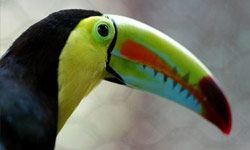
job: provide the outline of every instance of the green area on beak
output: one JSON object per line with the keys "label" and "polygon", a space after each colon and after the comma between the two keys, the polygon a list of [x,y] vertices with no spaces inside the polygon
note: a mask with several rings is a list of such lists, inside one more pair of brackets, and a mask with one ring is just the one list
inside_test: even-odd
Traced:
{"label": "green area on beak", "polygon": [[107,15],[114,23],[116,30],[116,36],[111,45],[109,53],[108,64],[112,71],[111,73],[118,79],[125,84],[131,87],[147,91],[169,99],[190,109],[201,115],[220,128],[225,133],[229,133],[231,126],[231,112],[227,101],[223,93],[215,82],[209,70],[192,54],[188,50],[166,35],[151,27],[135,20],[125,17],[111,15]]}

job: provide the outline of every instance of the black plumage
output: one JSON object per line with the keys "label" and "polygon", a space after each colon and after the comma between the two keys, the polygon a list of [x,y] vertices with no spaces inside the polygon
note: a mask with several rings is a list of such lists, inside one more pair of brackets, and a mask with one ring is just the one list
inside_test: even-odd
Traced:
{"label": "black plumage", "polygon": [[60,53],[63,48],[70,33],[79,22],[82,19],[92,16],[99,16],[103,14],[95,11],[91,11],[74,9],[75,10],[65,10],[54,13],[44,19],[33,25],[22,34],[13,44],[2,58],[0,61],[0,139],[0,148],[9,149],[53,149],[57,132],[58,99],[58,92],[57,73]]}

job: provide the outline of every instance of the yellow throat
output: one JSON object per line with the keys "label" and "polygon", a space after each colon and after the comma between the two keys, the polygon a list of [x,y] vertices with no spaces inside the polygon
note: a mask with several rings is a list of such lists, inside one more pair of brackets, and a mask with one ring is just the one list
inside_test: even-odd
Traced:
{"label": "yellow throat", "polygon": [[81,21],[71,33],[61,53],[59,63],[58,77],[59,91],[59,100],[58,104],[59,108],[58,121],[58,133],[63,126],[74,110],[78,105],[84,96],[85,96],[104,78],[105,74],[106,59],[107,55],[107,51],[110,41],[104,42],[100,42],[95,38],[93,36],[94,25],[103,18],[99,17],[90,17]]}

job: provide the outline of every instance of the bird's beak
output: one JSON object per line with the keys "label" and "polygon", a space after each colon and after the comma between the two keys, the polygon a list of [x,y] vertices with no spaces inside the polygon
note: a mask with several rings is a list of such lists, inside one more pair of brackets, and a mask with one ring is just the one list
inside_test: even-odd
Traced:
{"label": "bird's beak", "polygon": [[215,79],[208,69],[191,53],[185,48],[171,38],[157,30],[149,26],[135,20],[125,17],[113,15],[105,15],[113,21],[116,31],[115,36],[108,51],[107,70],[109,73],[106,78],[107,80],[126,85],[135,88],[147,91],[168,99],[188,108],[199,114],[215,125],[226,134],[230,133],[232,121],[230,108],[227,99],[215,81]]}

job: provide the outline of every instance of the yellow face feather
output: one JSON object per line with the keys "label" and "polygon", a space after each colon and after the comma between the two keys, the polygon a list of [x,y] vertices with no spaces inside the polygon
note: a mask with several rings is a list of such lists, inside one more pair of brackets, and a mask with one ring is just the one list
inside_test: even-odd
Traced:
{"label": "yellow face feather", "polygon": [[[111,21],[104,17],[97,16],[95,17],[91,17],[81,20],[74,30],[70,34],[64,48],[63,49],[60,56],[58,75],[59,93],[59,105],[58,128],[58,133],[66,121],[70,116],[74,110],[78,105],[83,97],[87,95],[105,76],[105,71],[107,55],[107,51],[110,44],[114,36],[115,31]],[[105,24],[109,29],[109,34],[105,38],[100,36],[98,33],[98,28],[101,24]]]}

